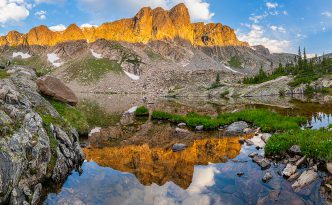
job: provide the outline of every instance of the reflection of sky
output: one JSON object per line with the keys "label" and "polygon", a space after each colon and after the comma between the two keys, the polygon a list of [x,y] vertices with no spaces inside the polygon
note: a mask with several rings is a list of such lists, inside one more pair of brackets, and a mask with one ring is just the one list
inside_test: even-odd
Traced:
{"label": "reflection of sky", "polygon": [[154,184],[150,186],[145,186],[141,185],[134,175],[126,173],[122,173],[112,169],[101,167],[93,162],[85,162],[83,166],[84,173],[80,176],[76,172],[71,175],[63,186],[61,192],[57,195],[53,193],[49,195],[45,203],[48,204],[92,204],[137,205],[141,204],[152,205],[174,205],[178,204],[189,205],[201,205],[218,204],[219,200],[217,194],[209,193],[208,188],[215,185],[214,178],[217,169],[212,166],[200,166],[195,168],[193,182],[187,191],[182,189],[173,183],[169,182],[162,186]]}
{"label": "reflection of sky", "polygon": [[[168,182],[162,186],[154,184],[150,186],[143,186],[136,178],[133,174],[119,172],[111,168],[102,167],[94,162],[85,162],[83,165],[83,173],[80,177],[75,171],[67,180],[59,194],[50,193],[44,204],[79,205],[83,204],[92,205],[158,205],[221,205],[226,204],[233,205],[250,204],[255,205],[260,198],[268,195],[271,190],[277,190],[281,189],[280,198],[291,201],[294,200],[301,201],[305,204],[324,204],[316,197],[308,199],[308,197],[305,193],[310,193],[310,196],[319,196],[319,189],[321,180],[317,180],[311,187],[313,192],[295,193],[288,182],[281,177],[277,177],[277,172],[283,168],[281,165],[273,166],[269,169],[274,177],[270,182],[265,184],[261,180],[266,171],[262,171],[258,165],[254,163],[248,158],[248,154],[254,151],[263,154],[263,150],[256,150],[254,146],[250,147],[244,146],[239,156],[225,163],[216,164],[212,164],[205,166],[195,166],[193,178],[192,182],[188,189],[184,190],[172,182]],[[245,173],[241,178],[236,175],[240,172]],[[303,200],[307,199],[310,201]]]}
{"label": "reflection of sky", "polygon": [[323,113],[317,113],[317,115],[312,117],[310,121],[309,120],[308,124],[314,127],[311,129],[318,129],[322,128],[327,127],[331,124],[332,124],[332,115]]}

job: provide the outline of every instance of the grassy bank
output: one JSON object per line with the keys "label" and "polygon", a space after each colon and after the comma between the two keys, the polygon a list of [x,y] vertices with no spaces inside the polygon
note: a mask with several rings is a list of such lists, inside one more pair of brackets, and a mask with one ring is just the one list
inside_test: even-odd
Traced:
{"label": "grassy bank", "polygon": [[0,70],[0,79],[4,79],[10,76],[5,70]]}
{"label": "grassy bank", "polygon": [[327,161],[332,160],[332,132],[327,130],[322,129],[320,130],[305,130],[289,131],[285,133],[273,135],[269,140],[265,148],[266,155],[270,156],[283,153],[287,151],[291,146],[295,145],[299,145],[304,155],[314,158]]}
{"label": "grassy bank", "polygon": [[234,113],[226,113],[218,115],[218,117],[213,117],[205,115],[200,115],[196,113],[190,113],[185,116],[172,114],[160,111],[154,111],[151,118],[158,120],[167,120],[174,123],[178,123],[185,122],[189,127],[194,128],[199,125],[203,125],[205,130],[214,130],[218,129],[218,127],[230,124],[237,121],[245,121],[254,125],[254,126],[261,127],[262,131],[267,132],[283,131],[295,129],[299,129],[301,123],[305,123],[306,119],[301,117],[293,117],[283,116],[274,112],[268,110],[262,109],[249,109]]}

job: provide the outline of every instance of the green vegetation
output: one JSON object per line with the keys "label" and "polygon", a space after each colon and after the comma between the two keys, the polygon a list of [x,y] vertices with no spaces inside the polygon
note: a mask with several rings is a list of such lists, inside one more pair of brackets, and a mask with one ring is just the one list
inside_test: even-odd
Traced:
{"label": "green vegetation", "polygon": [[273,135],[269,140],[265,148],[265,153],[270,156],[283,153],[287,151],[291,146],[295,145],[299,145],[303,154],[309,157],[327,161],[332,160],[332,132],[322,129],[320,130],[303,130],[289,131],[285,133]]}
{"label": "green vegetation", "polygon": [[238,68],[242,68],[242,66],[241,59],[237,56],[233,56],[228,62],[228,63],[231,67]]}
{"label": "green vegetation", "polygon": [[115,113],[108,113],[95,102],[87,100],[83,100],[79,105],[77,109],[85,115],[88,124],[90,128],[99,127],[107,127],[113,125],[114,125],[119,122],[121,118],[121,114]]}
{"label": "green vegetation", "polygon": [[40,76],[46,75],[48,73],[52,70],[52,67],[46,62],[39,57],[37,56],[33,56],[31,57],[26,59],[18,58],[14,58],[12,62],[12,65],[18,65],[30,67],[35,69],[37,75]]}
{"label": "green vegetation", "polygon": [[281,76],[286,76],[290,75],[294,76],[294,80],[288,84],[292,87],[295,87],[302,84],[309,84],[314,81],[327,74],[332,74],[332,59],[328,58],[324,56],[320,58],[316,57],[311,59],[307,59],[305,48],[302,55],[301,49],[299,49],[299,53],[297,57],[295,57],[294,61],[289,63],[286,65],[279,64],[279,67],[275,71],[270,74],[265,73],[261,68],[260,72],[256,76],[252,77],[244,78],[243,83],[246,84],[257,84],[271,80],[275,79]]}
{"label": "green vegetation", "polygon": [[223,84],[221,84],[220,76],[219,72],[216,77],[215,82],[212,83],[208,88],[208,90],[215,89],[223,86]]}
{"label": "green vegetation", "polygon": [[141,106],[137,108],[134,114],[135,114],[135,116],[139,117],[144,116],[148,116],[149,115],[149,111],[148,108],[145,107],[145,106]]}
{"label": "green vegetation", "polygon": [[117,74],[122,74],[122,70],[121,65],[114,60],[104,59],[96,59],[91,57],[81,60],[76,60],[70,63],[66,69],[71,78],[74,78],[79,80],[83,83],[89,84],[97,81],[103,77],[103,76],[109,72],[113,72]]}
{"label": "green vegetation", "polygon": [[230,92],[227,90],[225,91],[220,94],[220,98],[225,98]]}
{"label": "green vegetation", "polygon": [[6,70],[0,70],[0,79],[4,79],[10,76],[10,74],[8,74]]}
{"label": "green vegetation", "polygon": [[160,55],[160,54],[154,51],[150,48],[146,48],[144,51],[148,56],[151,60],[156,61],[165,59]]}
{"label": "green vegetation", "polygon": [[332,129],[332,124],[330,124],[329,127],[330,128]]}
{"label": "green vegetation", "polygon": [[76,108],[61,102],[51,99],[49,99],[49,101],[62,117],[73,127],[80,133],[83,134],[88,132],[89,126],[87,119],[84,113]]}
{"label": "green vegetation", "polygon": [[158,120],[167,120],[171,122],[176,123],[185,122],[189,127],[194,128],[199,125],[203,125],[205,130],[214,130],[221,126],[230,124],[237,121],[245,121],[251,123],[255,126],[261,127],[262,131],[266,132],[270,132],[290,130],[294,129],[299,130],[301,123],[305,123],[306,119],[299,117],[293,117],[283,116],[271,111],[263,109],[247,109],[239,112],[233,113],[227,113],[221,114],[216,118],[212,118],[211,116],[201,115],[194,113],[190,113],[185,116],[177,115],[164,112],[160,111],[154,111],[151,118]]}

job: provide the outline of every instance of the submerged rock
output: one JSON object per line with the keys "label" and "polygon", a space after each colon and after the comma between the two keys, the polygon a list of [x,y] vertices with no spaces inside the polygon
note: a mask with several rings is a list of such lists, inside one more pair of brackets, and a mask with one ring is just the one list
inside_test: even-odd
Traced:
{"label": "submerged rock", "polygon": [[259,165],[263,170],[266,169],[268,169],[271,165],[271,164],[270,160],[267,159],[260,155],[258,155],[254,157],[253,160],[253,161]]}
{"label": "submerged rock", "polygon": [[177,152],[185,150],[188,146],[184,144],[179,144],[181,143],[177,144],[174,144],[172,147],[173,152]]}
{"label": "submerged rock", "polygon": [[308,185],[309,185],[317,179],[318,175],[314,170],[310,169],[311,170],[304,171],[296,181],[292,184],[292,188],[295,189],[301,189]]}
{"label": "submerged rock", "polygon": [[242,121],[238,121],[240,122],[235,122],[230,125],[226,128],[225,135],[228,136],[234,136],[238,135],[243,134],[244,130],[245,129],[249,127],[249,126],[246,122]]}
{"label": "submerged rock", "polygon": [[196,126],[195,130],[196,128],[196,131],[203,131],[204,127],[203,125],[199,125],[201,126]]}
{"label": "submerged rock", "polygon": [[46,77],[39,78],[37,81],[38,88],[42,94],[52,97],[62,102],[67,103],[72,105],[76,105],[78,103],[78,99],[71,89],[58,79],[54,77],[50,76],[44,76]]}
{"label": "submerged rock", "polygon": [[273,178],[273,176],[271,172],[268,172],[263,176],[262,180],[263,182],[267,182]]}

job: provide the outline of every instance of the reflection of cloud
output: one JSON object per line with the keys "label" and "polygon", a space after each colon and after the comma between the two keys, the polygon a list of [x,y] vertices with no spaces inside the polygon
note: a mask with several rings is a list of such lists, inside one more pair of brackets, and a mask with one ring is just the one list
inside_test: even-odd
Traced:
{"label": "reflection of cloud", "polygon": [[206,188],[214,185],[215,184],[214,177],[215,173],[218,173],[218,171],[215,167],[209,166],[207,167],[196,167],[195,169],[192,183],[188,189],[188,192],[191,194],[196,194],[200,193],[206,189]]}

